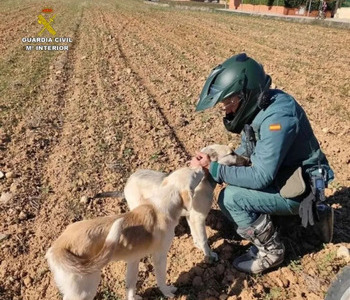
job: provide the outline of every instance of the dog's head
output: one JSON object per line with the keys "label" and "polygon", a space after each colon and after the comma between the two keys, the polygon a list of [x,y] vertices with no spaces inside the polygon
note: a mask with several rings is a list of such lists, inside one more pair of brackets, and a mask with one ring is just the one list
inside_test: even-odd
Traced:
{"label": "dog's head", "polygon": [[172,186],[177,193],[179,193],[182,202],[181,204],[185,209],[189,210],[192,206],[192,202],[194,191],[204,177],[204,172],[202,168],[197,168],[183,167],[173,172],[168,176],[164,179],[162,185],[165,186]]}
{"label": "dog's head", "polygon": [[248,165],[249,161],[247,158],[237,155],[234,151],[233,147],[231,146],[224,145],[218,144],[215,144],[207,146],[202,149],[201,148],[201,152],[208,154],[211,161],[216,161],[221,164],[226,165],[233,166],[231,165],[240,166]]}

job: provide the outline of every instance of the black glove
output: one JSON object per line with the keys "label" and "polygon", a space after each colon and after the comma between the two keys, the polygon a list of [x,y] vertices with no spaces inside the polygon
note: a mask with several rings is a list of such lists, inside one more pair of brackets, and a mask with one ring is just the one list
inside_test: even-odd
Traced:
{"label": "black glove", "polygon": [[315,196],[312,191],[311,191],[308,196],[301,201],[299,209],[299,216],[301,217],[302,221],[302,226],[306,228],[308,226],[308,222],[312,227],[315,224],[314,219],[318,220],[317,210],[316,207]]}

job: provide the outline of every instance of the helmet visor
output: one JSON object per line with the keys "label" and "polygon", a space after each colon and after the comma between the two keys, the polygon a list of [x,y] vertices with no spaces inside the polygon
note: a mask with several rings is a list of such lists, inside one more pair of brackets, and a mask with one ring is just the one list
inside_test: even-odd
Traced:
{"label": "helmet visor", "polygon": [[212,107],[216,105],[223,91],[222,90],[217,88],[213,85],[212,85],[209,90],[209,94],[204,97],[200,97],[197,104],[196,109],[196,111],[201,111]]}

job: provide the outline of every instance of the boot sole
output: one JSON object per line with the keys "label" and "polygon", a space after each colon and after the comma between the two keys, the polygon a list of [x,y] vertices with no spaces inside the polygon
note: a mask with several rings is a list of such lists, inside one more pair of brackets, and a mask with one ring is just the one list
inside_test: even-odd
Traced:
{"label": "boot sole", "polygon": [[277,262],[276,263],[272,265],[268,268],[259,272],[256,272],[244,270],[233,264],[232,265],[235,269],[243,273],[252,275],[257,274],[265,274],[270,272],[273,271],[277,270],[282,263],[283,263],[284,259],[284,257],[281,261]]}

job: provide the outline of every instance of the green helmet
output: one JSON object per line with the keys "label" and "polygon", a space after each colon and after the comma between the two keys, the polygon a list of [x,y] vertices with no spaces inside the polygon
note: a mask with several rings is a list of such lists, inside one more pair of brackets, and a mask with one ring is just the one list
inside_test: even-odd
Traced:
{"label": "green helmet", "polygon": [[251,122],[259,110],[258,103],[259,96],[263,93],[269,90],[271,83],[271,79],[269,75],[265,74],[263,66],[245,54],[241,53],[228,59],[223,63],[214,68],[207,79],[201,92],[199,100],[196,107],[196,111],[201,111],[213,107],[218,103],[233,95],[240,95],[241,101],[240,105],[235,114],[228,115],[224,118],[224,122],[226,129],[232,132],[237,133],[241,132],[245,124]]}

